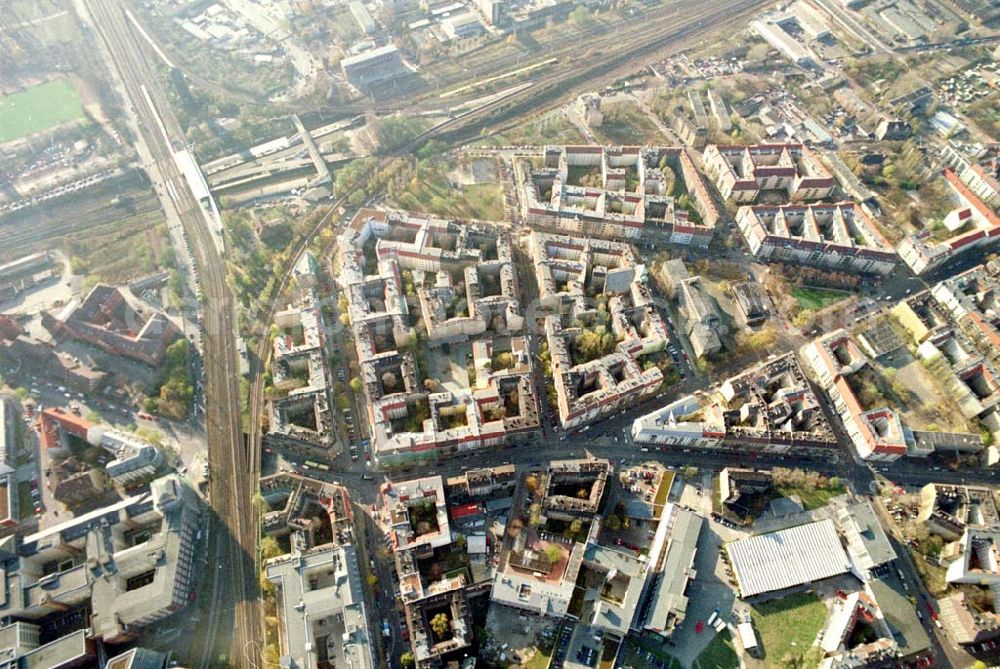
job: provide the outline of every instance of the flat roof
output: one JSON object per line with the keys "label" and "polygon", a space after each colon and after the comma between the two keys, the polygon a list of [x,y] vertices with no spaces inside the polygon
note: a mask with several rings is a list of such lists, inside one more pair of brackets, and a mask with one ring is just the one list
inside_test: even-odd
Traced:
{"label": "flat roof", "polygon": [[850,569],[850,562],[842,547],[833,520],[827,519],[739,540],[728,544],[727,548],[742,597],[746,598],[763,593],[780,590],[818,581],[845,573]]}

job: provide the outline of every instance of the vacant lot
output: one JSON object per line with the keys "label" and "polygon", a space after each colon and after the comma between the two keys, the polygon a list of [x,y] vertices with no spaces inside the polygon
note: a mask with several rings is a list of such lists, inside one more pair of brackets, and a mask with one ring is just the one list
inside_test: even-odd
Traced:
{"label": "vacant lot", "polygon": [[456,183],[450,178],[456,166],[450,161],[431,158],[417,162],[406,170],[399,179],[401,187],[389,187],[389,204],[409,211],[428,213],[446,217],[486,220],[502,220],[505,216],[502,187],[500,182]]}
{"label": "vacant lot", "polygon": [[790,290],[790,294],[794,297],[802,309],[813,310],[819,310],[844,299],[852,295],[849,292],[829,289],[812,287],[795,287]]}
{"label": "vacant lot", "polygon": [[50,129],[67,122],[83,118],[83,110],[79,97],[71,84],[64,79],[56,79],[0,98],[0,143],[7,142]]}
{"label": "vacant lot", "polygon": [[826,617],[826,608],[816,596],[810,593],[797,593],[779,600],[763,603],[752,608],[751,613],[754,625],[758,632],[765,654],[764,667],[777,667],[786,666],[784,660],[787,655],[798,655],[810,648]]}
{"label": "vacant lot", "polygon": [[556,144],[579,144],[584,142],[584,138],[577,127],[567,118],[563,112],[558,110],[547,113],[540,117],[525,122],[508,130],[493,135],[486,139],[485,143],[493,145],[533,145]]}
{"label": "vacant lot", "polygon": [[647,115],[633,102],[620,102],[607,105],[604,109],[604,117],[602,125],[595,129],[602,136],[607,138],[609,144],[632,145],[662,145],[667,141]]}

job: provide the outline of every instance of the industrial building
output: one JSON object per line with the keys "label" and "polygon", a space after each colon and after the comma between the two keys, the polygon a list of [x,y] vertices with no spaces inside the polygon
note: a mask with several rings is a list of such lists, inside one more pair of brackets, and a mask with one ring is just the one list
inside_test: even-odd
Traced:
{"label": "industrial building", "polygon": [[827,519],[738,540],[725,545],[741,597],[745,599],[765,594],[778,592],[807,585],[849,572],[851,568],[851,563],[842,546],[833,520]]}
{"label": "industrial building", "polygon": [[340,62],[341,72],[348,81],[356,87],[362,89],[397,78],[407,71],[403,63],[401,55],[396,46],[390,44],[344,58]]}
{"label": "industrial building", "polygon": [[892,244],[882,235],[874,221],[860,206],[851,202],[843,202],[836,204],[783,205],[779,206],[762,205],[742,206],[735,217],[740,231],[754,257],[763,261],[774,260],[850,272],[885,275],[895,268],[898,258]]}
{"label": "industrial building", "polygon": [[762,20],[754,20],[751,24],[752,29],[772,47],[794,64],[803,67],[812,65],[815,61],[813,56],[809,49],[797,41],[777,24],[766,22]]}

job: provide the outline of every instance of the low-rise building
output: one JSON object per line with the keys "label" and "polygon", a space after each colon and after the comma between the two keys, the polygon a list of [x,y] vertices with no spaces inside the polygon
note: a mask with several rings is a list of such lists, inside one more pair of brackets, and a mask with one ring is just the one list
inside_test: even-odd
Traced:
{"label": "low-rise building", "polygon": [[749,327],[756,326],[767,320],[770,314],[766,298],[758,283],[753,281],[741,281],[730,286],[739,315],[743,323]]}
{"label": "low-rise building", "polygon": [[680,282],[677,291],[677,300],[680,313],[684,320],[684,329],[696,357],[702,357],[716,353],[722,349],[722,343],[719,335],[727,332],[714,300],[703,286],[700,277],[693,277]]}
{"label": "low-rise building", "polygon": [[760,205],[740,207],[736,217],[738,226],[750,250],[757,260],[775,260],[844,271],[886,275],[895,268],[898,258],[891,244],[883,236],[875,223],[859,205],[849,202],[835,204],[784,205],[780,206]]}
{"label": "low-rise building", "polygon": [[843,549],[834,522],[826,519],[731,542],[725,545],[741,597],[748,598],[812,584],[846,573],[851,570],[851,563]]}
{"label": "low-rise building", "polygon": [[823,199],[829,196],[835,185],[834,179],[814,153],[803,144],[761,144],[748,146],[730,145],[710,145],[703,154],[706,172],[715,183],[723,199],[742,204],[753,203],[762,191],[781,191],[793,202]]}

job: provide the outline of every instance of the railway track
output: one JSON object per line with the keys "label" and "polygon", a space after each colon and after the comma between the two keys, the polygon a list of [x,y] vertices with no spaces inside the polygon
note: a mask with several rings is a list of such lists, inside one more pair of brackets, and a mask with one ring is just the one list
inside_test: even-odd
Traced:
{"label": "railway track", "polygon": [[[172,185],[171,192],[200,273],[202,290],[205,297],[203,342],[206,374],[206,428],[212,473],[210,491],[214,513],[210,549],[218,566],[210,577],[217,595],[212,604],[209,637],[213,642],[216,630],[231,629],[233,638],[206,644],[203,664],[217,659],[220,646],[232,667],[260,667],[258,642],[262,628],[256,571],[257,531],[251,502],[256,486],[256,471],[245,447],[242,432],[233,304],[225,279],[226,269],[200,208],[173,160],[173,152],[183,146],[184,137],[167,104],[162,90],[125,18],[122,5],[116,0],[81,0],[92,18],[91,24],[107,50],[138,121],[140,132],[164,181]],[[152,109],[141,92],[144,86],[157,109]]]}
{"label": "railway track", "polygon": [[[529,55],[521,65],[527,65],[536,60],[558,58],[566,68],[586,66],[589,60],[607,49],[621,49],[658,33],[669,33],[672,24],[696,10],[701,10],[704,16],[715,15],[726,12],[740,13],[743,2],[730,3],[721,9],[705,9],[707,3],[690,0],[681,0],[642,17],[643,25],[626,30],[618,25],[605,33],[588,37],[582,49],[579,35],[575,35],[550,41],[545,50]],[[341,105],[282,103],[261,100],[250,91],[238,89],[195,71],[185,53],[171,49],[171,60],[189,81],[230,101],[296,113],[360,114],[373,112],[379,115],[401,112],[415,113],[438,110],[446,106],[458,106],[473,101],[482,94],[472,93],[444,100],[437,99],[436,92],[424,91],[418,92],[413,101],[378,104],[371,101]],[[507,68],[498,66],[494,60],[486,63],[473,65],[460,76],[440,77],[434,89],[446,90],[463,84],[503,74]]]}

